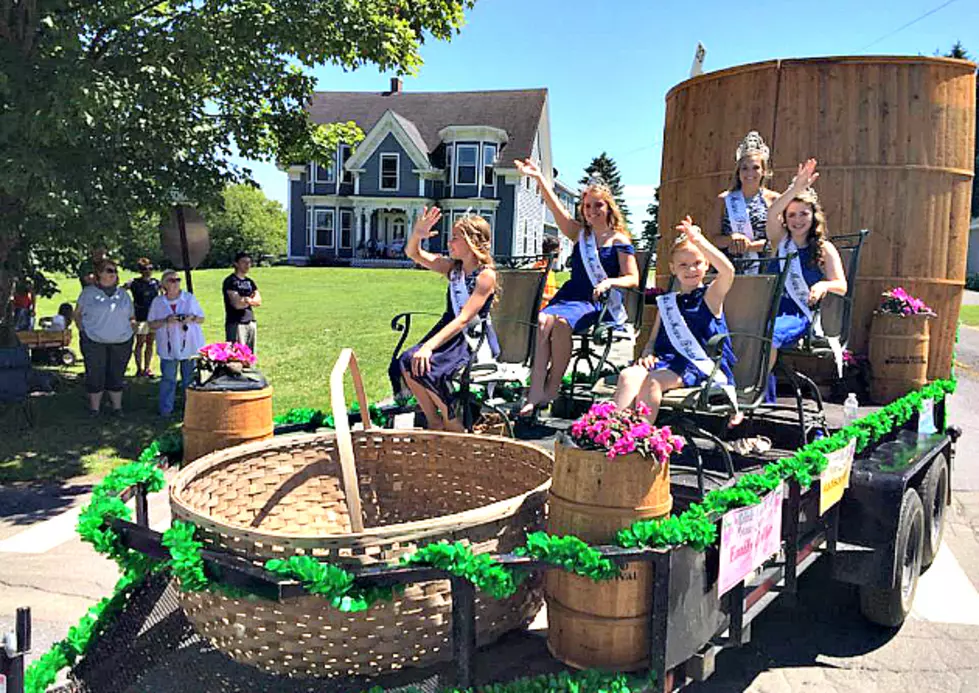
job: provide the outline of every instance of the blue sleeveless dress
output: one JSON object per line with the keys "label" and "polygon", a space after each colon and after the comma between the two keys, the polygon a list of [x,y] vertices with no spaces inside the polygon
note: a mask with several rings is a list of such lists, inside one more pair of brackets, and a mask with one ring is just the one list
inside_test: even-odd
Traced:
{"label": "blue sleeveless dress", "polygon": [[[452,377],[468,363],[473,353],[462,331],[434,350],[430,362],[430,372],[426,375],[415,379],[448,406],[452,406],[456,396],[450,383]],[[419,342],[392,360],[389,369],[389,377],[396,396],[407,390],[401,373],[411,373],[411,359],[420,347],[455,318],[451,297],[451,289],[447,286],[446,295],[446,308],[440,319]],[[501,353],[497,337],[491,325],[486,338],[494,358]],[[475,290],[476,280],[483,268],[479,268],[465,277],[466,286],[471,295]],[[481,317],[488,316],[493,302],[492,293],[478,312]]]}
{"label": "blue sleeveless dress", "polygon": [[[677,293],[677,305],[693,335],[704,348],[710,339],[716,335],[727,333],[728,329],[723,314],[719,317],[714,316],[704,298],[707,287],[700,287],[689,293]],[[681,378],[684,387],[695,387],[708,378],[690,361],[675,349],[661,321],[654,345],[654,353],[657,359],[651,370],[667,369],[675,373]],[[728,379],[729,384],[734,384],[734,377],[731,367],[737,360],[729,339],[725,339],[722,346],[720,369]]]}
{"label": "blue sleeveless dress", "polygon": [[[561,286],[542,313],[556,316],[565,320],[576,333],[585,332],[595,324],[601,311],[601,304],[593,299],[593,287],[586,271],[579,244],[575,242],[571,258],[571,278]],[[610,246],[598,248],[599,260],[609,278],[620,277],[619,253],[635,255],[635,247],[631,244],[615,243]]]}
{"label": "blue sleeveless dress", "polygon": [[[761,188],[754,196],[745,200],[750,224],[756,239],[765,238],[768,215],[768,206],[765,201]],[[721,225],[721,235],[729,236],[734,233],[725,202],[723,206]],[[737,259],[742,256],[731,255],[727,249],[723,249],[724,254],[731,259]],[[742,272],[740,266],[737,271]],[[764,251],[759,255],[764,256]]]}
{"label": "blue sleeveless dress", "polygon": [[[773,338],[773,345],[776,349],[793,344],[803,336],[809,328],[810,322],[799,307],[787,293],[783,292],[775,320]],[[799,250],[799,258],[804,279],[809,287],[826,278],[820,266],[811,263],[814,245],[811,244]]]}

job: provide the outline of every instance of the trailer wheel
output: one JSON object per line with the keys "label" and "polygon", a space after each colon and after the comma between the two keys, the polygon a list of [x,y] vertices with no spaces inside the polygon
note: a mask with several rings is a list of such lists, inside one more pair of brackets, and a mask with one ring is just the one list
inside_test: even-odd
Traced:
{"label": "trailer wheel", "polygon": [[895,557],[896,585],[890,588],[879,588],[867,585],[860,585],[860,606],[862,614],[870,621],[884,626],[895,627],[902,624],[911,610],[921,570],[925,530],[925,514],[921,500],[915,490],[907,489],[903,497],[895,542]]}
{"label": "trailer wheel", "polygon": [[69,367],[75,365],[77,358],[74,352],[70,349],[66,348],[61,351],[60,356],[60,361],[62,366]]}
{"label": "trailer wheel", "polygon": [[932,464],[920,487],[920,496],[923,502],[925,526],[922,559],[922,569],[929,567],[933,562],[939,550],[944,531],[949,478],[948,467],[943,456],[939,456]]}

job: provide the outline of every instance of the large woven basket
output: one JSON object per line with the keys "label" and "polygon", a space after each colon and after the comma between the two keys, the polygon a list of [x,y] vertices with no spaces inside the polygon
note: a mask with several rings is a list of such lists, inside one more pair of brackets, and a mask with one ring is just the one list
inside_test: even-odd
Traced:
{"label": "large woven basket", "polygon": [[[302,435],[252,443],[208,454],[180,471],[170,488],[172,517],[195,523],[207,548],[233,553],[260,565],[266,560],[304,553],[349,568],[395,561],[419,546],[442,540],[467,542],[478,553],[507,551],[524,542],[527,532],[543,529],[544,506],[552,467],[551,455],[536,447],[503,438],[419,431],[370,430],[350,432],[341,416],[336,433]],[[213,592],[182,593],[183,607],[196,629],[232,658],[277,673],[305,676],[376,675],[405,666],[424,666],[451,658],[451,592],[448,579],[411,585],[393,602],[380,602],[366,612],[346,614],[331,607],[323,597],[307,596],[275,602],[258,599],[232,599]],[[477,639],[481,646],[530,621],[542,605],[540,581],[527,580],[515,596],[501,601],[480,595],[477,605]],[[344,464],[344,445],[350,445],[356,465]]]}

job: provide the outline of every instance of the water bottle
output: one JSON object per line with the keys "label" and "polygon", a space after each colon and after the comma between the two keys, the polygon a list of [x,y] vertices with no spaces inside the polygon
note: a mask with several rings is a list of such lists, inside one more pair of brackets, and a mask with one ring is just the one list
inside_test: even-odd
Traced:
{"label": "water bottle", "polygon": [[848,395],[843,405],[843,426],[845,427],[850,425],[859,418],[859,404],[855,393],[850,392]]}

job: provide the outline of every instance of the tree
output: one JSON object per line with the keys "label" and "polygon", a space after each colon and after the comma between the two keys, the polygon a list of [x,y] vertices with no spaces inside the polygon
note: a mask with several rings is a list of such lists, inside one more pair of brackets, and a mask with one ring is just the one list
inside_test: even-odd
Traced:
{"label": "tree", "polygon": [[658,237],[659,237],[659,185],[654,189],[654,201],[647,206],[646,211],[649,218],[644,221],[642,234],[640,240],[640,246],[644,249],[652,251],[655,250]]}
{"label": "tree", "polygon": [[71,271],[90,246],[105,236],[121,239],[132,234],[131,214],[163,208],[177,197],[202,205],[216,200],[226,184],[249,181],[251,171],[233,166],[229,158],[236,151],[246,158],[292,163],[329,158],[339,139],[354,143],[363,135],[353,123],[316,126],[304,111],[316,84],[310,68],[329,62],[350,70],[368,64],[400,74],[414,74],[422,62],[418,49],[427,36],[446,41],[459,30],[474,0],[236,0],[174,0],[170,3],[139,0],[16,0],[0,5],[0,307],[8,303],[14,277],[50,271]]}
{"label": "tree", "polygon": [[242,250],[249,252],[256,261],[263,255],[280,255],[286,253],[287,216],[279,202],[268,199],[261,190],[253,186],[236,184],[225,187],[222,204],[204,212],[209,227],[211,239],[211,249],[206,261],[208,267],[229,267],[233,261],[235,253]]}
{"label": "tree", "polygon": [[578,181],[582,185],[587,185],[590,179],[596,176],[600,177],[612,192],[614,198],[622,213],[627,225],[629,220],[630,213],[624,201],[621,178],[614,160],[603,151],[600,156],[593,159],[591,163],[585,170],[585,175]]}

